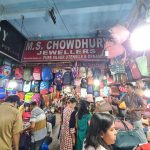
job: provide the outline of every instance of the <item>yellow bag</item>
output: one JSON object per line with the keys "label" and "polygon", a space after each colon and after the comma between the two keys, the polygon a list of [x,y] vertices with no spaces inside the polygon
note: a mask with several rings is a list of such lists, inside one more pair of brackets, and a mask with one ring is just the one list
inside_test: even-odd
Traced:
{"label": "yellow bag", "polygon": [[126,109],[126,103],[124,101],[120,101],[118,105],[119,108],[122,109]]}

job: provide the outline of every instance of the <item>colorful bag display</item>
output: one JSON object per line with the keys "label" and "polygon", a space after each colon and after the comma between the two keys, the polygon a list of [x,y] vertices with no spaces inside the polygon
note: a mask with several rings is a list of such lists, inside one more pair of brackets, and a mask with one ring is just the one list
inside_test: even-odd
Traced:
{"label": "colorful bag display", "polygon": [[41,75],[42,69],[41,71],[41,66],[35,66],[33,70],[33,79],[36,80],[41,80]]}
{"label": "colorful bag display", "polygon": [[25,68],[24,71],[23,75],[23,79],[27,81],[31,81],[32,79],[32,72],[31,68]]}
{"label": "colorful bag display", "polygon": [[6,90],[2,87],[0,87],[0,99],[4,99],[6,96]]}
{"label": "colorful bag display", "polygon": [[31,88],[31,81],[25,81],[24,84],[23,88],[23,92],[29,92]]}
{"label": "colorful bag display", "polygon": [[29,103],[32,101],[32,98],[34,94],[35,93],[29,92],[25,94],[25,97],[24,102]]}
{"label": "colorful bag display", "polygon": [[53,74],[51,68],[48,66],[43,66],[42,69],[42,80],[45,80],[43,81],[48,80],[54,79],[53,78]]}
{"label": "colorful bag display", "polygon": [[148,70],[147,57],[146,56],[143,56],[136,58],[136,62],[140,72],[142,76],[148,76],[149,74]]}
{"label": "colorful bag display", "polygon": [[0,67],[0,78],[4,79],[8,79],[11,73],[11,66],[7,65],[4,65]]}
{"label": "colorful bag display", "polygon": [[136,79],[141,79],[141,74],[137,66],[136,62],[134,62],[130,64],[129,65],[132,75],[133,79],[138,80]]}
{"label": "colorful bag display", "polygon": [[23,80],[16,80],[17,84],[17,86],[16,90],[19,91],[23,91],[23,87],[24,85]]}
{"label": "colorful bag display", "polygon": [[41,81],[40,86],[40,93],[43,94],[48,94],[49,92],[50,84],[49,86],[49,81]]}
{"label": "colorful bag display", "polygon": [[38,93],[40,90],[40,81],[34,81],[33,79],[31,86],[31,91],[35,93]]}
{"label": "colorful bag display", "polygon": [[39,106],[40,106],[41,98],[40,94],[39,93],[35,93],[32,97],[32,101],[35,101],[38,105]]}
{"label": "colorful bag display", "polygon": [[23,75],[24,71],[23,67],[17,67],[15,70],[15,78],[16,80],[23,79]]}

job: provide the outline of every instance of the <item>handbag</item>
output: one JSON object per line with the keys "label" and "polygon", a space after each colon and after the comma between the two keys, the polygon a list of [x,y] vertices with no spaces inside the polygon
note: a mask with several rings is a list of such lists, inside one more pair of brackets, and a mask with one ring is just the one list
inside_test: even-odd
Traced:
{"label": "handbag", "polygon": [[123,124],[125,128],[125,131],[122,130],[118,130],[117,136],[116,139],[114,146],[115,150],[131,150],[136,146],[139,144],[145,143],[145,139],[144,141],[140,136],[140,132],[137,131],[140,129],[135,129],[129,130],[129,129],[125,122],[122,121]]}

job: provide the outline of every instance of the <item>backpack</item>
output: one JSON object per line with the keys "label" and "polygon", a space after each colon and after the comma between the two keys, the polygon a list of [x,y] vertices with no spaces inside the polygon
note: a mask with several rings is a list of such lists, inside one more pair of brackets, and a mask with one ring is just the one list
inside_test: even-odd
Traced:
{"label": "backpack", "polygon": [[86,68],[84,67],[80,67],[79,73],[81,78],[83,78],[87,77],[86,72]]}
{"label": "backpack", "polygon": [[41,81],[40,86],[40,93],[43,94],[48,94],[49,92],[50,84],[49,86],[49,81]]}
{"label": "backpack", "polygon": [[7,65],[4,65],[0,67],[0,78],[7,79],[8,79],[11,73],[11,66]]}
{"label": "backpack", "polygon": [[40,81],[34,81],[33,79],[31,86],[31,91],[35,93],[38,93],[40,90],[39,91],[40,87]]}
{"label": "backpack", "polygon": [[29,103],[32,101],[32,98],[34,94],[35,93],[29,92],[25,94],[25,97],[24,102]]}
{"label": "backpack", "polygon": [[87,88],[87,79],[86,78],[82,78],[81,81],[81,88]]}
{"label": "backpack", "polygon": [[16,80],[9,80],[6,85],[5,88],[7,90],[13,90],[17,89],[17,84]]}
{"label": "backpack", "polygon": [[54,81],[55,85],[62,85],[62,81],[63,75],[61,71],[55,73],[55,77]]}
{"label": "backpack", "polygon": [[41,80],[41,67],[39,66],[35,66],[33,70],[33,79],[36,80]]}
{"label": "backpack", "polygon": [[29,92],[31,87],[31,81],[25,81],[24,84],[23,88],[23,92]]}
{"label": "backpack", "polygon": [[17,95],[19,96],[20,100],[20,101],[24,101],[25,95],[25,93],[23,92],[18,92]]}
{"label": "backpack", "polygon": [[6,96],[6,90],[2,87],[0,87],[0,99],[4,99]]}
{"label": "backpack", "polygon": [[16,80],[17,84],[17,89],[16,87],[17,91],[23,91],[23,87],[24,83],[23,85],[23,80]]}
{"label": "backpack", "polygon": [[37,102],[38,106],[40,106],[41,98],[40,94],[39,93],[35,93],[32,98],[32,102],[33,101]]}
{"label": "backpack", "polygon": [[31,68],[26,68],[24,69],[23,78],[24,80],[29,81],[32,79],[32,72]]}
{"label": "backpack", "polygon": [[12,90],[6,90],[6,92],[7,96],[14,95],[18,94],[16,93],[18,92],[14,89]]}
{"label": "backpack", "polygon": [[24,71],[23,67],[17,67],[15,70],[15,79],[18,80],[23,78],[23,75]]}
{"label": "backpack", "polygon": [[88,85],[87,88],[87,94],[93,94],[93,85]]}
{"label": "backpack", "polygon": [[70,71],[66,71],[63,76],[63,85],[70,85],[72,83],[73,79],[72,72]]}
{"label": "backpack", "polygon": [[87,75],[87,77],[93,77],[93,73],[91,68],[88,68]]}
{"label": "backpack", "polygon": [[94,79],[97,78],[99,79],[101,75],[101,70],[99,68],[95,68],[93,72],[93,75]]}
{"label": "backpack", "polygon": [[42,69],[42,80],[49,80],[53,79],[53,74],[51,68],[48,66],[43,66]]}

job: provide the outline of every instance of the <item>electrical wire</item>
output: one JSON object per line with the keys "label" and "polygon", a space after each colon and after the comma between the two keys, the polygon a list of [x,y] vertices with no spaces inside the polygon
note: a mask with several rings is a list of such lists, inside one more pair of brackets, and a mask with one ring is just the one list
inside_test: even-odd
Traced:
{"label": "electrical wire", "polygon": [[62,17],[56,4],[54,0],[51,0],[53,3],[58,13],[63,24],[69,35],[71,36],[71,34],[69,30]]}

